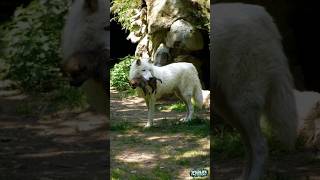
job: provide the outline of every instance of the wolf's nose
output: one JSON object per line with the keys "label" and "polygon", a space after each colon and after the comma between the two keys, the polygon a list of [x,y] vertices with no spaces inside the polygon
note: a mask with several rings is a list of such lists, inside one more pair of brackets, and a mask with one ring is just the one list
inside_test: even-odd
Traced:
{"label": "wolf's nose", "polygon": [[130,80],[129,83],[134,90],[137,86],[138,84],[138,82],[134,80]]}

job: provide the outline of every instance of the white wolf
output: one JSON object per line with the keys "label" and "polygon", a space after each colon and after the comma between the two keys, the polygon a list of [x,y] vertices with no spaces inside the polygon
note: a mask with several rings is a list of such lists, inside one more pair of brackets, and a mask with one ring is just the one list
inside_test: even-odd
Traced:
{"label": "white wolf", "polygon": [[159,67],[154,65],[147,59],[139,59],[134,61],[131,65],[129,75],[129,81],[133,88],[144,88],[139,85],[141,80],[149,81],[151,78],[156,79],[156,90],[152,92],[149,88],[148,91],[144,96],[146,103],[148,107],[148,122],[146,126],[147,127],[153,126],[153,118],[155,103],[156,99],[161,98],[163,95],[175,93],[187,106],[187,112],[186,116],[181,120],[186,121],[192,120],[191,119],[194,111],[191,99],[193,99],[196,105],[201,108],[203,100],[202,95],[202,90],[200,82],[196,68],[190,63],[173,63],[165,66]]}
{"label": "white wolf", "polygon": [[253,5],[249,5],[238,3],[227,3],[225,4],[217,4],[211,5],[211,25],[212,29],[211,46],[212,47],[211,56],[213,60],[211,64],[211,78],[213,81],[213,110],[239,130],[247,151],[249,160],[243,175],[243,179],[248,180],[257,180],[263,178],[265,162],[267,157],[268,151],[265,139],[261,131],[259,119],[264,112],[269,123],[282,142],[289,147],[294,147],[297,129],[297,116],[293,91],[292,78],[288,66],[281,42],[281,37],[273,20],[263,7]]}

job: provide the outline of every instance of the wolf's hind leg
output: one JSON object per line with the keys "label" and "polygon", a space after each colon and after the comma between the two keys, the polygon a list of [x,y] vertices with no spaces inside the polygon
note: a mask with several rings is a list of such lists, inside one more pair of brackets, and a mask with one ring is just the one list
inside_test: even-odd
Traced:
{"label": "wolf's hind leg", "polygon": [[232,115],[230,121],[236,126],[240,133],[244,141],[249,158],[249,160],[243,175],[243,179],[253,180],[257,180],[262,179],[264,173],[265,163],[268,151],[267,145],[265,139],[262,134],[259,121],[262,107],[262,103],[257,101],[256,102],[257,98],[243,96],[239,97],[234,99],[230,106],[232,111]]}
{"label": "wolf's hind leg", "polygon": [[194,110],[193,107],[191,100],[192,96],[191,94],[185,93],[186,94],[182,94],[183,101],[184,101],[187,108],[187,113],[185,117],[185,118],[182,119],[183,122],[187,122],[191,120],[192,119]]}

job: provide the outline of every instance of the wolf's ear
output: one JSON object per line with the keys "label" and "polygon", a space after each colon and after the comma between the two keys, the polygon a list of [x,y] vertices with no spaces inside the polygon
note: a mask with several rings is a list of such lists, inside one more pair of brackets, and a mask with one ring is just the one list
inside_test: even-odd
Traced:
{"label": "wolf's ear", "polygon": [[147,62],[152,64],[153,63],[150,57],[148,60],[149,61]]}
{"label": "wolf's ear", "polygon": [[141,60],[139,58],[136,62],[136,65],[139,66],[141,65]]}
{"label": "wolf's ear", "polygon": [[85,0],[84,7],[89,13],[93,13],[97,11],[98,7],[98,0]]}

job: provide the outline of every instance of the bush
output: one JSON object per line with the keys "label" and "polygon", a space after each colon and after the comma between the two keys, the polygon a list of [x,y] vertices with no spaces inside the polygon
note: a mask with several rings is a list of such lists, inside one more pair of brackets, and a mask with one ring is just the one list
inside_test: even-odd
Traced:
{"label": "bush", "polygon": [[16,9],[12,21],[2,26],[3,34],[2,43],[5,49],[2,58],[6,60],[9,65],[8,78],[17,81],[23,90],[34,92],[40,92],[49,91],[64,84],[58,65],[61,60],[59,47],[60,47],[61,32],[63,28],[64,17],[68,9],[69,1],[53,0],[34,0],[25,8],[20,7]]}
{"label": "bush", "polygon": [[127,56],[125,57],[120,59],[121,62],[117,64],[112,68],[110,73],[111,77],[110,78],[111,82],[111,86],[115,88],[119,91],[125,91],[130,89],[130,86],[128,81],[128,77],[131,63],[133,62],[134,57],[132,56]]}
{"label": "bush", "polygon": [[111,12],[114,14],[114,18],[111,20],[114,20],[120,23],[125,30],[133,31],[132,30],[131,19],[135,14],[134,9],[138,9],[140,6],[140,4],[141,0],[113,0],[111,6]]}

